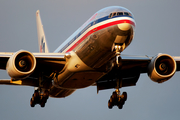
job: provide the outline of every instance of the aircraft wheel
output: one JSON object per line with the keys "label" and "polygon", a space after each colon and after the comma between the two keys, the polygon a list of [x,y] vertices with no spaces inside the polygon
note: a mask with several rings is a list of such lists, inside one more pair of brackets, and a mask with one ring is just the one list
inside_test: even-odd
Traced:
{"label": "aircraft wheel", "polygon": [[47,91],[45,91],[43,95],[43,99],[44,98],[48,99],[49,97],[49,92]]}
{"label": "aircraft wheel", "polygon": [[41,107],[45,107],[45,102],[42,102],[41,105]]}
{"label": "aircraft wheel", "polygon": [[40,104],[42,106],[40,107],[45,107],[46,101],[47,103],[47,98],[43,97]]}
{"label": "aircraft wheel", "polygon": [[109,99],[108,104],[108,108],[111,109],[113,108],[113,105],[111,101]]}
{"label": "aircraft wheel", "polygon": [[34,97],[35,98],[39,97],[39,93],[38,90],[35,90],[33,95]]}
{"label": "aircraft wheel", "polygon": [[113,99],[111,95],[109,102],[110,101],[112,104],[114,100]]}
{"label": "aircraft wheel", "polygon": [[123,97],[123,100],[126,101],[127,99],[127,93],[125,92],[122,93]]}
{"label": "aircraft wheel", "polygon": [[40,102],[41,107],[45,107],[45,105],[49,96],[49,95],[45,93],[42,98],[41,103]]}
{"label": "aircraft wheel", "polygon": [[113,100],[117,99],[117,93],[114,91],[112,94],[112,98]]}
{"label": "aircraft wheel", "polygon": [[120,101],[118,101],[118,105],[117,105],[119,109],[122,109],[124,104],[125,104],[125,99],[120,99]]}
{"label": "aircraft wheel", "polygon": [[120,103],[118,106],[119,109],[122,109],[123,107],[124,106]]}
{"label": "aircraft wheel", "polygon": [[30,101],[30,106],[33,107],[35,106],[35,103],[33,99],[32,101],[32,97]]}

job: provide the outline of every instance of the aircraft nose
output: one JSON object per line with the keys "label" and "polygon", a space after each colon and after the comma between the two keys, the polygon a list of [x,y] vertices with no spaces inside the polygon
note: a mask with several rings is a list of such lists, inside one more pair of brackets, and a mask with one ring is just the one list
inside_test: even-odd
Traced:
{"label": "aircraft nose", "polygon": [[121,30],[126,31],[130,29],[131,28],[131,24],[127,23],[120,23],[122,24],[118,24],[118,28]]}

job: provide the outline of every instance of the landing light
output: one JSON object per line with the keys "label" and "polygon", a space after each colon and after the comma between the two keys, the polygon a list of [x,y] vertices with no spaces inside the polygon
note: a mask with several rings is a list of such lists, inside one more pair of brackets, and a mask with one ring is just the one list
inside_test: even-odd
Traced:
{"label": "landing light", "polygon": [[125,20],[124,23],[118,24],[118,28],[121,30],[126,31],[130,29],[131,28],[131,24],[127,23],[126,22]]}

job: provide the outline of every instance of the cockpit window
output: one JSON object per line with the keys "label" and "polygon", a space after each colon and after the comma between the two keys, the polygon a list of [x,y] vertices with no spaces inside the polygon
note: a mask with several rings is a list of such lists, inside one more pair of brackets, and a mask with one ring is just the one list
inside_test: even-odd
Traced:
{"label": "cockpit window", "polygon": [[129,13],[128,12],[124,12],[124,15],[129,16]]}
{"label": "cockpit window", "polygon": [[109,16],[110,19],[112,16],[112,12]]}
{"label": "cockpit window", "polygon": [[114,12],[110,14],[109,17],[110,18],[114,17],[115,16],[124,16],[122,15],[127,16],[132,16],[131,13],[127,12]]}
{"label": "cockpit window", "polygon": [[117,12],[117,16],[122,16],[123,14],[123,12]]}
{"label": "cockpit window", "polygon": [[131,15],[133,14],[129,13],[128,12],[129,16],[133,16]]}

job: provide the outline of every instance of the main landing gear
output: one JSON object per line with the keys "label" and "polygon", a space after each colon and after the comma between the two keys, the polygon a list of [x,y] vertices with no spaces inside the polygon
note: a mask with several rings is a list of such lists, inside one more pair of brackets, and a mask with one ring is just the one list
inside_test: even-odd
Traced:
{"label": "main landing gear", "polygon": [[114,107],[112,106],[118,106],[119,109],[122,109],[124,104],[125,104],[125,102],[127,99],[127,93],[125,92],[122,93],[122,95],[120,95],[120,91],[118,90],[117,90],[113,92],[111,96],[109,101],[108,102],[108,108],[111,109]]}
{"label": "main landing gear", "polygon": [[40,72],[39,75],[39,80],[38,78],[39,82],[39,86],[35,89],[34,94],[33,94],[31,99],[30,100],[30,106],[33,107],[37,104],[38,104],[42,107],[45,107],[45,105],[47,101],[47,100],[49,97],[49,89],[51,84],[51,80],[54,78],[52,78],[54,75],[54,73],[50,74],[49,77],[45,76],[44,76],[43,72]]}
{"label": "main landing gear", "polygon": [[120,70],[119,72],[121,65],[119,60],[121,52],[123,48],[122,46],[124,45],[120,44],[116,44],[114,47],[116,54],[116,64],[117,68],[116,77],[117,86],[116,87],[116,91],[113,92],[111,96],[109,101],[108,102],[108,108],[111,109],[114,107],[112,106],[116,106],[120,109],[122,109],[124,104],[125,104],[125,102],[127,99],[127,93],[125,92],[124,91],[121,95],[120,92],[119,88],[123,87],[122,86],[122,78],[120,74],[121,74]]}
{"label": "main landing gear", "polygon": [[41,107],[45,107],[45,105],[47,101],[47,100],[49,97],[49,91],[47,90],[44,91],[40,90],[35,90],[33,95],[32,96],[31,100],[30,101],[30,106],[33,107],[37,104],[40,104]]}

